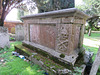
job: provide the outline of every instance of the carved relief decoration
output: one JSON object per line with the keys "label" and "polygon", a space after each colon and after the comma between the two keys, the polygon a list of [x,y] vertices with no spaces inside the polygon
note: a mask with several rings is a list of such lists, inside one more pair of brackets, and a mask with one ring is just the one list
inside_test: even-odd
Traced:
{"label": "carved relief decoration", "polygon": [[63,51],[63,52],[67,51],[68,47],[68,43],[69,33],[69,28],[67,27],[70,27],[64,24],[60,25],[59,24],[57,29],[58,31],[57,42],[58,40],[57,47],[59,51]]}

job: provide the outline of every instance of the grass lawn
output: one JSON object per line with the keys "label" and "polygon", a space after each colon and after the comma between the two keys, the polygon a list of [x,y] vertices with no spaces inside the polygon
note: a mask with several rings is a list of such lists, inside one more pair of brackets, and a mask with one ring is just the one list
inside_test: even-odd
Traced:
{"label": "grass lawn", "polygon": [[[88,36],[88,34],[85,34],[84,37],[84,41],[83,45],[86,50],[94,52],[94,55],[92,59],[93,59],[94,62],[95,58],[95,57],[97,53],[98,49],[100,45],[100,33],[92,33],[91,36]],[[97,74],[98,75],[100,75],[100,66]]]}
{"label": "grass lawn", "polygon": [[89,35],[87,34],[84,35],[84,40],[83,45],[85,49],[90,51],[94,52],[93,61],[95,58],[96,53],[97,54],[98,49],[100,45],[100,33],[92,33],[91,36],[87,36]]}
{"label": "grass lawn", "polygon": [[30,63],[32,62],[27,62],[22,59],[21,59],[18,57],[16,57],[12,55],[12,51],[14,51],[14,45],[21,44],[21,42],[14,42],[10,43],[11,47],[9,49],[5,48],[4,49],[0,49],[0,75],[45,75],[43,74],[44,72],[38,65],[32,64]]}

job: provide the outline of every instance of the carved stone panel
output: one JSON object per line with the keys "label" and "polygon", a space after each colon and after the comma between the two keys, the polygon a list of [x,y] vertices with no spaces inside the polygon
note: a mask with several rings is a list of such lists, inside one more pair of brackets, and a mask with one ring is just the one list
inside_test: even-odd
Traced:
{"label": "carved stone panel", "polygon": [[67,51],[68,47],[68,45],[69,39],[68,41],[69,35],[69,28],[68,27],[69,25],[66,26],[66,24],[62,24],[60,25],[61,24],[57,25],[58,34],[57,37],[57,50],[60,51],[64,52]]}
{"label": "carved stone panel", "polygon": [[78,48],[79,39],[80,31],[80,27],[76,26],[78,25],[70,24],[60,24],[58,25],[57,26],[57,32],[58,30],[57,39],[57,51],[59,51],[60,52],[68,55],[74,53],[72,52]]}
{"label": "carved stone panel", "polygon": [[32,24],[34,25],[30,25],[30,42],[33,42],[44,46],[48,47],[52,49],[55,49],[55,38],[56,40],[55,33],[55,26],[53,25],[38,25]]}

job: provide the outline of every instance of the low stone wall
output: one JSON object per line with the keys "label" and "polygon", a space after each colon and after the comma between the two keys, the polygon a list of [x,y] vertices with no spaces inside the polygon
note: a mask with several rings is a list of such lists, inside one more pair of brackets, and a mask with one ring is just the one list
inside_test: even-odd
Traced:
{"label": "low stone wall", "polygon": [[15,30],[15,39],[18,41],[23,41],[24,39],[24,32],[23,25],[19,24],[20,25],[16,25]]}
{"label": "low stone wall", "polygon": [[9,47],[10,47],[9,37],[7,28],[1,27],[0,28],[0,48]]}

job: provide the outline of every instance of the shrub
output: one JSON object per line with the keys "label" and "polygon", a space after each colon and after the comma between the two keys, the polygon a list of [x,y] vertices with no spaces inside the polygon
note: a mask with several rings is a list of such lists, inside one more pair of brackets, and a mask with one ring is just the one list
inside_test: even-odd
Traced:
{"label": "shrub", "polygon": [[15,27],[11,28],[11,33],[14,34],[15,34],[15,28],[13,28]]}

